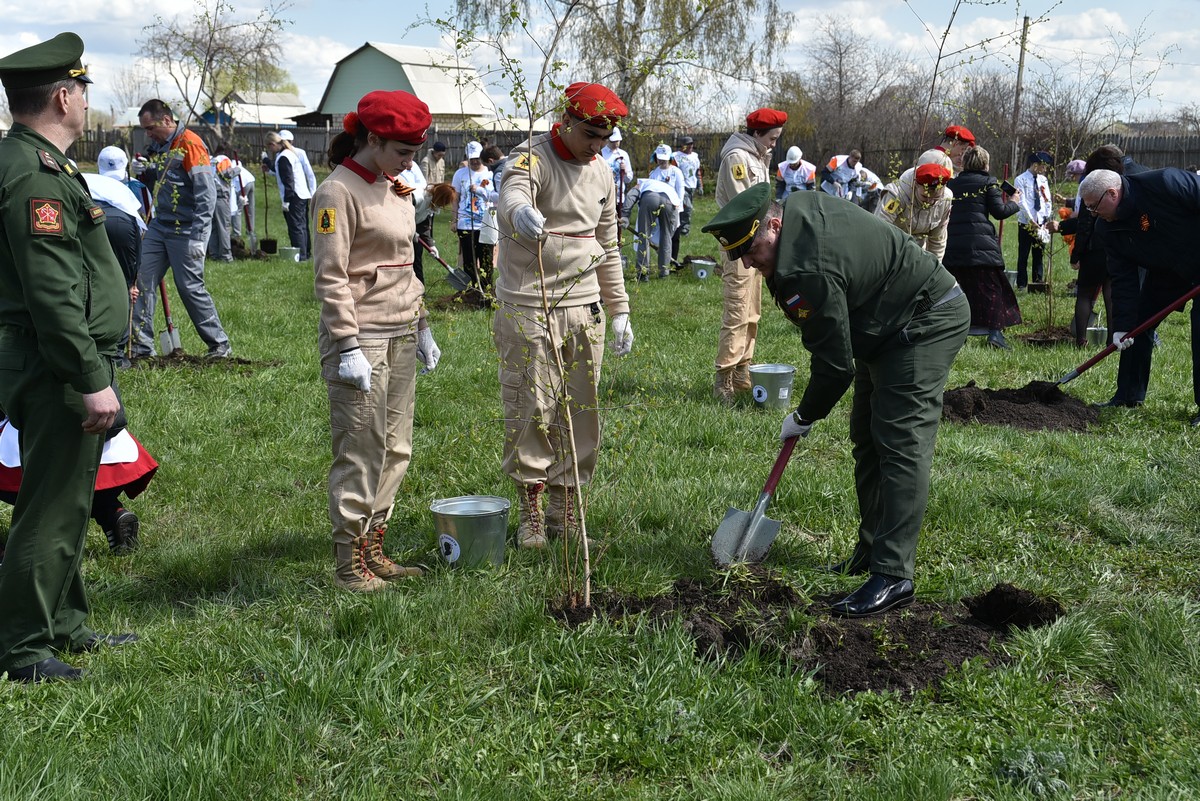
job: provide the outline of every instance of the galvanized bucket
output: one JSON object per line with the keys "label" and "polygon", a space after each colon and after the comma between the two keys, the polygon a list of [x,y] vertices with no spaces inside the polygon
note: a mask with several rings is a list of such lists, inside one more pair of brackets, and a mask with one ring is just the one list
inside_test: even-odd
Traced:
{"label": "galvanized bucket", "polygon": [[749,367],[753,398],[756,406],[762,408],[791,408],[791,392],[794,379],[795,367],[783,364],[757,364]]}
{"label": "galvanized bucket", "polygon": [[1087,343],[1090,348],[1105,348],[1108,344],[1108,331],[1107,327],[1101,326],[1089,326],[1086,331],[1086,339]]}
{"label": "galvanized bucket", "polygon": [[489,564],[497,566],[503,564],[509,512],[511,502],[498,496],[470,495],[434,501],[431,505],[439,553],[450,566],[468,569],[483,567]]}
{"label": "galvanized bucket", "polygon": [[286,261],[293,261],[298,262],[300,259],[300,249],[296,247],[280,247],[278,250],[278,254]]}
{"label": "galvanized bucket", "polygon": [[1015,288],[1017,285],[1017,280],[1018,274],[1016,270],[1005,270],[1005,275],[1010,285]]}
{"label": "galvanized bucket", "polygon": [[700,280],[704,280],[713,275],[716,265],[714,260],[706,258],[692,258],[690,264],[694,277]]}

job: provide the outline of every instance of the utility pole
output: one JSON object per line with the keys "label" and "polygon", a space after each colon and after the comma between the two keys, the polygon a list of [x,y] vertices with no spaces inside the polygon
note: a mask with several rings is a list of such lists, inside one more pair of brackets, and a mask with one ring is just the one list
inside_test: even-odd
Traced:
{"label": "utility pole", "polygon": [[1012,150],[1010,164],[1015,175],[1017,167],[1017,159],[1019,150],[1018,133],[1018,128],[1026,50],[1028,33],[1030,25],[1030,17],[1024,16],[1020,45],[1019,63],[1017,73],[1015,94],[1011,128],[1012,142]]}

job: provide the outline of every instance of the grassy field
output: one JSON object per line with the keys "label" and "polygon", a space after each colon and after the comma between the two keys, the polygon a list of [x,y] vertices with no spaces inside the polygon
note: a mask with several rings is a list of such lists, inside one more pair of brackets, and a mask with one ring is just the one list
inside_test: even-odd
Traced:
{"label": "grassy field", "polygon": [[[120,374],[132,430],[163,464],[147,493],[131,503],[142,519],[142,548],[129,558],[110,557],[101,531],[91,532],[84,569],[98,631],[139,631],[142,642],[82,658],[91,675],[73,685],[0,686],[0,799],[730,799],[1182,799],[1200,795],[1200,654],[1197,448],[1186,320],[1178,314],[1162,327],[1149,400],[1140,410],[1108,410],[1088,434],[1035,433],[981,426],[942,426],[916,576],[919,597],[951,603],[1004,581],[1060,599],[1068,614],[1050,627],[1020,633],[1002,645],[1012,662],[994,670],[973,661],[953,672],[938,692],[825,696],[816,682],[767,653],[716,662],[699,660],[683,627],[596,621],[569,631],[545,613],[565,585],[556,555],[510,551],[504,567],[475,573],[437,569],[429,503],[469,492],[514,496],[499,470],[502,424],[489,313],[461,311],[432,314],[443,362],[418,380],[414,459],[396,508],[389,543],[435,568],[430,576],[366,598],[334,590],[325,491],[329,446],[327,401],[318,370],[311,267],[275,261],[209,265],[208,282],[237,355],[254,365],[132,370]],[[710,397],[721,284],[680,275],[630,287],[636,342],[631,356],[604,364],[605,441],[589,501],[589,530],[604,552],[595,565],[595,587],[642,595],[664,591],[679,577],[710,577],[709,539],[728,506],[750,507],[778,449],[779,413],[717,406]],[[853,589],[858,582],[812,569],[849,553],[857,522],[847,430],[848,398],[799,447],[771,510],[785,525],[767,560],[804,598]],[[1009,331],[1011,353],[968,341],[953,368],[949,386],[1013,387],[1059,377],[1090,355],[1072,348],[1033,349],[1017,338],[1042,326],[1046,299],[1020,296],[1028,324]],[[807,381],[807,359],[796,331],[771,307],[765,307],[757,358],[798,365],[797,385]],[[1069,385],[1086,402],[1108,399],[1115,383],[1115,358]],[[1073,304],[1063,287],[1072,275],[1061,250],[1055,259],[1055,322],[1064,326]],[[715,208],[703,197],[684,254],[715,251],[699,227]],[[427,262],[428,298],[450,294],[439,268]],[[204,352],[181,306],[176,312],[188,353]],[[455,251],[443,215],[437,231],[443,253]],[[274,201],[271,232],[285,231]]]}

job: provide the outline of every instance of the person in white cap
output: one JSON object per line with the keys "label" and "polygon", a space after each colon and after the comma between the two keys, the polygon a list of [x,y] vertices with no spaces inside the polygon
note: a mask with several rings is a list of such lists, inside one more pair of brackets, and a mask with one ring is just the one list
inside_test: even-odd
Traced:
{"label": "person in white cap", "polygon": [[815,165],[803,159],[803,150],[797,146],[791,146],[786,153],[786,160],[777,165],[776,186],[776,199],[782,203],[793,191],[800,191],[811,190],[815,188]]}
{"label": "person in white cap", "polygon": [[281,130],[279,133],[280,139],[289,143],[290,149],[298,158],[306,182],[309,189],[310,196],[316,190],[317,182],[312,166],[305,150],[294,145],[294,136],[292,132],[288,130]]}
{"label": "person in white cap", "polygon": [[[669,241],[661,241],[659,247],[659,278],[669,277],[669,266],[677,261],[678,232],[680,225],[680,217],[683,210],[683,199],[686,195],[686,181],[683,172],[673,161],[673,152],[667,144],[661,143],[654,150],[654,166],[649,175],[649,179],[665,183],[671,187],[677,200],[669,208],[673,219],[669,222],[670,236]],[[662,219],[660,214],[658,230],[662,232],[668,228],[668,221]],[[650,231],[642,231],[642,235],[649,235]],[[644,260],[639,257],[639,264],[644,264]]]}
{"label": "person in white cap", "polygon": [[479,290],[485,292],[490,289],[494,246],[480,243],[480,232],[483,227],[492,191],[492,173],[483,163],[481,142],[469,141],[465,152],[467,163],[456,171],[452,183],[459,196],[454,225],[459,238],[461,263]]}
{"label": "person in white cap", "polygon": [[627,193],[621,213],[633,223],[632,209],[635,204],[639,208],[635,231],[637,280],[641,282],[648,281],[648,265],[652,241],[658,249],[658,274],[661,279],[669,275],[673,252],[672,240],[682,206],[682,200],[676,188],[662,180],[651,178],[637,180]]}
{"label": "person in white cap", "polygon": [[627,152],[621,148],[622,134],[619,127],[614,127],[607,144],[601,151],[600,155],[608,164],[612,171],[617,192],[617,199],[619,204],[623,203],[625,190],[634,179],[632,160]]}
{"label": "person in white cap", "polygon": [[144,223],[149,220],[152,208],[150,191],[143,182],[129,177],[127,171],[129,160],[127,154],[122,148],[115,146],[107,146],[100,151],[97,157],[97,173],[102,176],[119,181],[126,185],[138,200],[140,205],[138,213]]}
{"label": "person in white cap", "polygon": [[309,187],[301,162],[295,148],[278,133],[270,132],[265,137],[267,150],[273,160],[281,204],[288,230],[290,244],[299,249],[299,261],[306,261],[310,256],[309,205],[313,192]]}

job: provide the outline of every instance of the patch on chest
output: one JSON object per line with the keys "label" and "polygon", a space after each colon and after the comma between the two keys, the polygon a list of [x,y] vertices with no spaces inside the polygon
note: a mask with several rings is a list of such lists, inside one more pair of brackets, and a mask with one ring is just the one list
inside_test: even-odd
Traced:
{"label": "patch on chest", "polygon": [[731,164],[731,175],[734,180],[745,180],[747,176],[747,169],[745,164],[737,163]]}
{"label": "patch on chest", "polygon": [[316,217],[317,227],[317,234],[331,234],[335,232],[336,228],[336,210],[332,208],[318,209]]}
{"label": "patch on chest", "polygon": [[30,202],[31,216],[31,233],[37,235],[51,235],[62,236],[64,231],[62,205],[60,200],[32,198]]}

